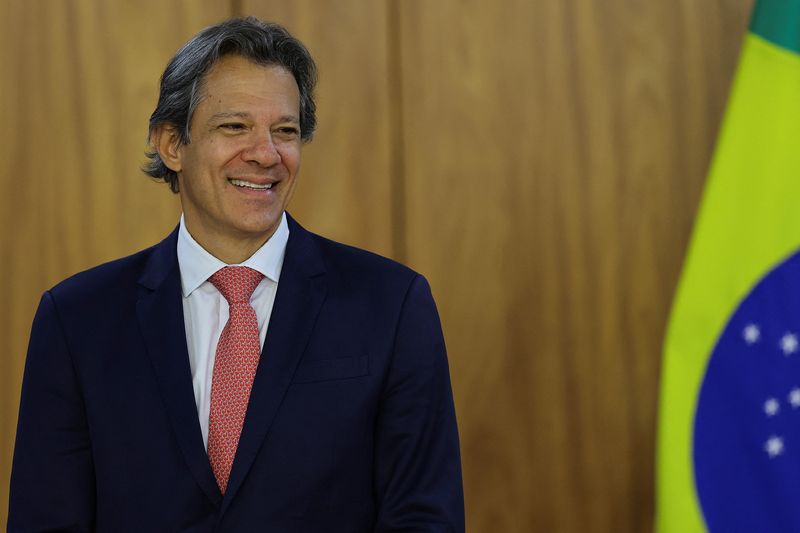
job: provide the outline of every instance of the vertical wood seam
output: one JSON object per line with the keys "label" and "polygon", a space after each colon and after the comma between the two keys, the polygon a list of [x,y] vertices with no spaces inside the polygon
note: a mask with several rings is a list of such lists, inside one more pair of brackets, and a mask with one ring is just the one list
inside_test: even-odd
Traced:
{"label": "vertical wood seam", "polygon": [[400,14],[400,0],[388,0],[387,13],[387,56],[389,119],[389,161],[390,201],[391,247],[394,260],[406,263],[408,259],[407,242],[405,168],[404,119],[402,45]]}
{"label": "vertical wood seam", "polygon": [[243,4],[242,0],[230,0],[230,16],[233,18],[240,17],[244,16],[243,10],[244,12]]}

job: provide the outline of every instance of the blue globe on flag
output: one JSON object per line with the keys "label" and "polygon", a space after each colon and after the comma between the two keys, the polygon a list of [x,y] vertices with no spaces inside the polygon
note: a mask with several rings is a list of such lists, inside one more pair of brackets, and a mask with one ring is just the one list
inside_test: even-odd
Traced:
{"label": "blue globe on flag", "polygon": [[699,395],[694,428],[694,472],[700,504],[709,532],[740,532],[800,531],[800,252],[770,271],[744,299],[727,324],[711,355]]}

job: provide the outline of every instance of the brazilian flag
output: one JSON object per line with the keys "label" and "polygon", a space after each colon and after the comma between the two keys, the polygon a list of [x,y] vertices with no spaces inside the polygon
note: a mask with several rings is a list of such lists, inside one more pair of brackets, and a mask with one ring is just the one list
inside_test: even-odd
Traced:
{"label": "brazilian flag", "polygon": [[800,532],[800,252],[800,0],[759,0],[755,6],[738,67],[670,319],[664,349],[657,458],[657,497],[656,530],[660,533],[729,532]]}

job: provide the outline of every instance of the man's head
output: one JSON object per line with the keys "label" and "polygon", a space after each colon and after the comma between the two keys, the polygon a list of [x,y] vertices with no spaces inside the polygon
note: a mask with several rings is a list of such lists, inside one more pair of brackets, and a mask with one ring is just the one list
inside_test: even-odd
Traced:
{"label": "man's head", "polygon": [[[314,100],[314,87],[317,81],[317,67],[305,46],[280,25],[259,20],[253,17],[228,20],[207,28],[196,35],[180,49],[170,61],[162,74],[158,103],[150,118],[149,137],[152,141],[154,131],[162,124],[172,124],[180,130],[182,144],[191,142],[191,120],[198,103],[202,97],[203,79],[213,64],[226,55],[239,55],[261,65],[279,65],[292,73],[300,91],[300,128],[303,141],[310,142],[317,125],[317,106]],[[152,177],[165,181],[173,192],[178,192],[178,175],[164,164],[156,149],[146,153],[150,160],[143,170]]]}
{"label": "man's head", "polygon": [[282,27],[248,18],[230,20],[204,30],[185,45],[169,63],[162,77],[159,103],[150,120],[150,140],[153,147],[146,172],[169,183],[172,190],[180,194],[186,225],[193,237],[207,250],[225,262],[240,262],[272,235],[293,192],[300,165],[301,144],[311,138],[316,123],[313,90],[316,77],[315,65],[307,50]]}
{"label": "man's head", "polygon": [[[310,141],[316,128],[316,106],[313,93],[317,78],[316,65],[305,46],[280,25],[261,21],[253,17],[231,19],[205,29],[196,35],[181,48],[169,62],[161,78],[159,101],[149,120],[149,137],[152,142],[154,132],[160,125],[170,124],[178,128],[181,142],[187,145],[191,140],[191,120],[202,95],[204,77],[214,63],[226,55],[236,55],[244,57],[257,64],[282,66],[293,75],[300,93],[300,117],[301,137],[304,142]],[[168,184],[173,192],[178,192],[179,188],[177,174],[165,165],[156,149],[147,153],[149,161],[143,169],[147,174]]]}

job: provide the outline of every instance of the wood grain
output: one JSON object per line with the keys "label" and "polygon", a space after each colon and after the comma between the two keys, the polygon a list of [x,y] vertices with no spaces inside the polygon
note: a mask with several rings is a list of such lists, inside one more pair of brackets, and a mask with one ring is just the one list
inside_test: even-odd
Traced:
{"label": "wood grain", "polygon": [[163,2],[154,0],[117,2],[81,1],[13,0],[2,3],[0,22],[1,55],[4,71],[0,79],[0,99],[3,119],[0,125],[0,201],[2,261],[0,267],[4,297],[0,305],[0,349],[4,353],[0,383],[0,522],[5,524],[10,469],[23,364],[32,317],[42,291],[75,272],[153,244],[165,236],[178,221],[178,202],[163,184],[155,184],[141,172],[148,117],[156,103],[158,78],[168,59],[183,42],[202,27],[230,15],[226,4],[208,0]]}
{"label": "wood grain", "polygon": [[[175,49],[200,28],[232,14],[252,14],[284,24],[308,45],[320,65],[319,126],[316,139],[305,148],[303,173],[291,211],[312,230],[406,261],[430,278],[446,331],[461,431],[469,530],[477,532],[643,532],[652,529],[653,457],[661,341],[668,312],[752,0],[665,1],[567,0],[563,2],[420,0],[187,1],[11,0],[0,3],[0,107],[0,220],[1,278],[0,339],[5,356],[0,374],[0,481],[8,478],[23,361],[32,316],[41,291],[75,271],[134,251],[159,239],[177,222],[177,199],[139,172],[148,118],[156,99],[158,76]],[[0,503],[7,500],[7,481],[0,484]]]}
{"label": "wood grain", "polygon": [[566,2],[431,2],[399,1],[403,88],[408,261],[430,277],[440,307],[449,348],[462,436],[468,518],[471,531],[639,532],[651,529],[653,505],[653,453],[662,333],[751,2],[651,2],[574,0]]}

